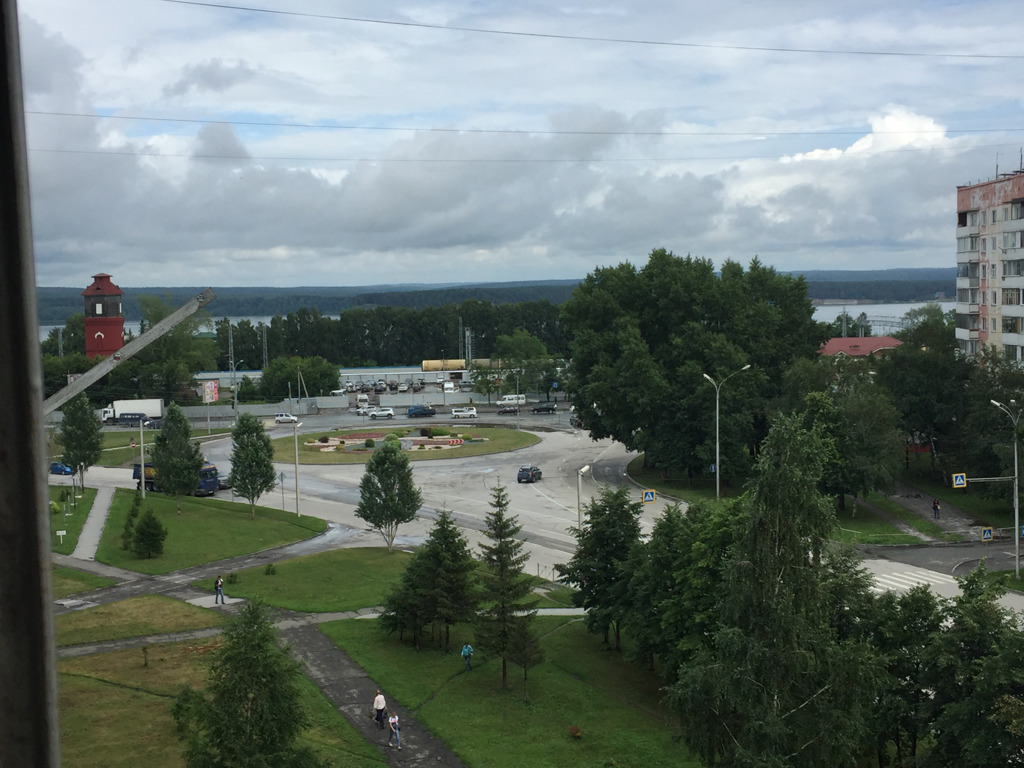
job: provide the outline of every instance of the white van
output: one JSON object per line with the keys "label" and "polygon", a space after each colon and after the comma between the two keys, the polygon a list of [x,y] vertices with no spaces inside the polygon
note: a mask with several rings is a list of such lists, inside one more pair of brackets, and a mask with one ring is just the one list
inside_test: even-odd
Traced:
{"label": "white van", "polygon": [[357,408],[360,407],[365,407],[369,405],[369,399],[368,394],[362,393],[357,394],[356,403]]}
{"label": "white van", "polygon": [[525,394],[510,394],[501,396],[497,401],[496,405],[499,407],[508,406],[523,406],[526,402],[526,398]]}
{"label": "white van", "polygon": [[477,412],[475,407],[458,407],[451,409],[451,416],[456,419],[461,418],[477,418]]}

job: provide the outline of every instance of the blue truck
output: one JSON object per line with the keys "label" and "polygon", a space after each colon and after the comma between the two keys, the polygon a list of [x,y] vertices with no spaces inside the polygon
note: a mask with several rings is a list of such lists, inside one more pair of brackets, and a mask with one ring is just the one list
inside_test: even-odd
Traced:
{"label": "blue truck", "polygon": [[[207,461],[199,471],[197,489],[190,495],[199,496],[212,496],[217,491],[219,486],[218,471],[216,465]],[[147,491],[160,492],[157,474],[154,465],[148,462],[145,465],[145,487]],[[132,478],[137,481],[137,487],[141,487],[140,470],[140,464],[136,462],[133,466],[133,473]]]}

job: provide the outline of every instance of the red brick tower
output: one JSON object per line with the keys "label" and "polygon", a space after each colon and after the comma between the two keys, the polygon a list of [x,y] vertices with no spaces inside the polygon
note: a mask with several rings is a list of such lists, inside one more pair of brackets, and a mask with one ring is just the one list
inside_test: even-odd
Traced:
{"label": "red brick tower", "polygon": [[93,276],[93,283],[81,293],[85,298],[85,344],[87,357],[108,356],[122,348],[124,333],[124,319],[122,315],[121,298],[123,291],[116,285],[112,283],[110,274],[100,273]]}

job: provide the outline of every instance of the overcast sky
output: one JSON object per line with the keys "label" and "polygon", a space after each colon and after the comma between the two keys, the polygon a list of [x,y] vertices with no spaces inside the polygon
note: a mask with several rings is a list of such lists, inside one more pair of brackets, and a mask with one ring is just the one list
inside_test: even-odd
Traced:
{"label": "overcast sky", "polygon": [[935,0],[794,0],[784,2],[544,1],[369,2],[362,0],[246,0],[246,11],[229,4],[156,0],[19,0],[38,284],[86,287],[95,272],[110,272],[120,286],[276,286],[464,282],[581,277],[600,265],[643,263],[652,248],[746,264],[756,255],[779,270],[954,266],[956,187],[1020,168],[1024,131],[1023,23],[1018,0],[961,3]]}

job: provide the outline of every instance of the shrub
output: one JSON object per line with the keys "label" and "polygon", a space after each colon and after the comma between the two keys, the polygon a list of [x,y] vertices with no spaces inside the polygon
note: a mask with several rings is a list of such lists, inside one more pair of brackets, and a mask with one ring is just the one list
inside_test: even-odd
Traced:
{"label": "shrub", "polygon": [[432,436],[432,429],[429,427],[421,427],[419,431],[420,436],[428,438]]}
{"label": "shrub", "polygon": [[158,557],[163,553],[164,541],[167,536],[167,530],[155,515],[151,509],[147,509],[141,516],[135,528],[132,544],[133,551],[139,558],[147,558]]}
{"label": "shrub", "polygon": [[233,572],[228,574],[225,580],[227,584],[237,584],[239,581],[239,576]]}
{"label": "shrub", "polygon": [[328,443],[330,438],[326,435],[325,435],[318,438],[318,442],[322,444],[324,444]]}
{"label": "shrub", "polygon": [[271,576],[276,575],[277,573],[276,565],[273,563],[267,563],[264,570],[264,575]]}
{"label": "shrub", "polygon": [[397,434],[393,433],[389,433],[385,436],[384,441],[385,443],[392,442],[400,442],[400,439]]}
{"label": "shrub", "polygon": [[364,442],[365,448],[374,448],[376,444],[374,438],[366,438]]}

